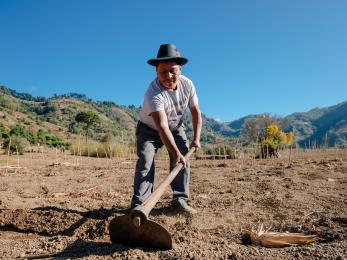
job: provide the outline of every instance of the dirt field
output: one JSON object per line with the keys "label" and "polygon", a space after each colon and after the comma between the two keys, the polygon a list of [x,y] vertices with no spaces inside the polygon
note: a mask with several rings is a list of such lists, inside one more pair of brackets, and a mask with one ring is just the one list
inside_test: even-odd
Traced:
{"label": "dirt field", "polygon": [[[0,258],[23,258],[53,253],[56,258],[119,259],[345,259],[347,255],[347,150],[319,150],[306,152],[294,152],[290,155],[284,155],[279,159],[261,160],[247,159],[225,160],[191,160],[191,199],[190,204],[198,210],[198,214],[192,217],[181,215],[174,215],[169,207],[171,193],[168,189],[151,213],[150,218],[168,229],[173,239],[173,249],[168,251],[129,247],[109,243],[108,223],[114,216],[126,213],[130,202],[135,158],[124,160],[118,159],[77,158],[67,154],[47,153],[28,154],[18,157],[13,155],[8,163],[5,155],[0,155]],[[267,248],[249,244],[241,237],[242,229],[250,226],[255,227],[262,223],[273,231],[283,231],[304,232],[317,235],[321,238],[319,242],[305,246],[277,248]],[[156,185],[166,176],[168,162],[166,158],[157,159],[157,174]]]}

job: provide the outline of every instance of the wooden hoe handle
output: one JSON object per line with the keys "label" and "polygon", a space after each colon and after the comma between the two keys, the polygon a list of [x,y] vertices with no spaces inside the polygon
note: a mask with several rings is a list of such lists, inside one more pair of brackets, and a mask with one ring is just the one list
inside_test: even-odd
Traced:
{"label": "wooden hoe handle", "polygon": [[[147,220],[148,216],[150,212],[158,201],[166,189],[174,179],[183,167],[183,163],[178,163],[175,167],[169,174],[160,184],[157,188],[143,203],[132,210],[132,213],[135,225],[140,225],[139,221]],[[196,148],[192,147],[185,156],[186,161],[188,160],[191,155],[195,152]]]}

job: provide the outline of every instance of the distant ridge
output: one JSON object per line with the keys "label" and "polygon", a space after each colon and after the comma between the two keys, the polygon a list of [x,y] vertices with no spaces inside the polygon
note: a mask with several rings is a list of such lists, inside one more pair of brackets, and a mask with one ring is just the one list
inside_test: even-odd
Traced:
{"label": "distant ridge", "polygon": [[[4,86],[0,86],[0,124],[8,128],[15,124],[22,124],[31,129],[43,129],[64,139],[72,141],[77,138],[81,130],[74,120],[77,113],[83,111],[92,111],[99,115],[102,120],[102,124],[91,131],[92,138],[99,140],[107,133],[114,135],[116,139],[123,140],[125,139],[134,141],[136,124],[139,117],[140,108],[132,105],[126,106],[117,104],[111,101],[94,101],[88,98],[84,94],[72,93],[60,95],[55,95],[49,98],[41,97],[34,97],[30,94],[26,93],[20,93]],[[288,129],[295,132],[295,140],[302,147],[307,147],[313,144],[318,145],[323,145],[347,147],[347,101],[325,108],[314,108],[307,112],[296,112],[283,118],[288,121]],[[211,144],[224,144],[231,143],[233,139],[241,137],[243,124],[249,119],[257,117],[261,115],[249,115],[230,122],[221,122],[207,117],[203,114],[203,120],[202,143],[206,145]],[[192,136],[192,130],[190,122],[190,117],[188,114],[185,119],[188,135]]]}
{"label": "distant ridge", "polygon": [[291,126],[299,132],[301,138],[299,142],[301,146],[307,145],[310,143],[316,143],[319,145],[326,143],[326,145],[333,146],[337,145],[347,147],[347,100],[336,105],[324,108],[315,108],[307,112],[301,113],[294,113],[286,117],[291,120]]}

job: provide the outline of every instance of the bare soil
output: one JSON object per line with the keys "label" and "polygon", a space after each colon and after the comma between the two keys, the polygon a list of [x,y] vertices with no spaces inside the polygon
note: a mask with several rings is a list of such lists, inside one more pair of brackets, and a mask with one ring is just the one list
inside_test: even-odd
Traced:
{"label": "bare soil", "polygon": [[[347,255],[347,150],[316,150],[314,151],[293,151],[290,156],[286,154],[277,159],[259,160],[251,159],[199,160],[191,159],[191,199],[189,203],[198,210],[198,215],[190,216],[173,214],[170,209],[171,191],[167,190],[151,213],[150,218],[165,227],[171,234],[174,242],[173,249],[166,251],[144,248],[133,248],[117,244],[111,244],[108,232],[108,222],[116,216],[127,213],[131,196],[135,158],[100,158],[76,157],[55,152],[11,156],[9,162],[5,155],[0,155],[0,258],[31,258],[47,256],[59,258],[110,259],[294,259],[345,259]],[[308,234],[315,234],[320,237],[320,241],[310,245],[279,248],[267,248],[250,244],[242,234],[242,229],[250,227],[256,228],[261,224],[273,231],[304,232]],[[156,160],[157,171],[156,185],[168,174],[168,158],[162,157]]]}

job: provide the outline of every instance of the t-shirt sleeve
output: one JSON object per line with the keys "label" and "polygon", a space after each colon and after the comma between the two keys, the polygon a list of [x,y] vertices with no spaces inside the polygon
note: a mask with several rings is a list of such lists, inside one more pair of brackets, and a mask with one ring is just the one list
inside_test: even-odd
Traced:
{"label": "t-shirt sleeve", "polygon": [[198,104],[198,98],[196,93],[196,89],[193,83],[191,81],[191,86],[192,86],[190,94],[189,103],[189,107],[193,107]]}
{"label": "t-shirt sleeve", "polygon": [[159,94],[153,96],[151,93],[147,93],[145,96],[145,100],[144,104],[146,113],[148,116],[153,112],[159,111],[163,111],[164,109],[164,103],[162,99]]}

